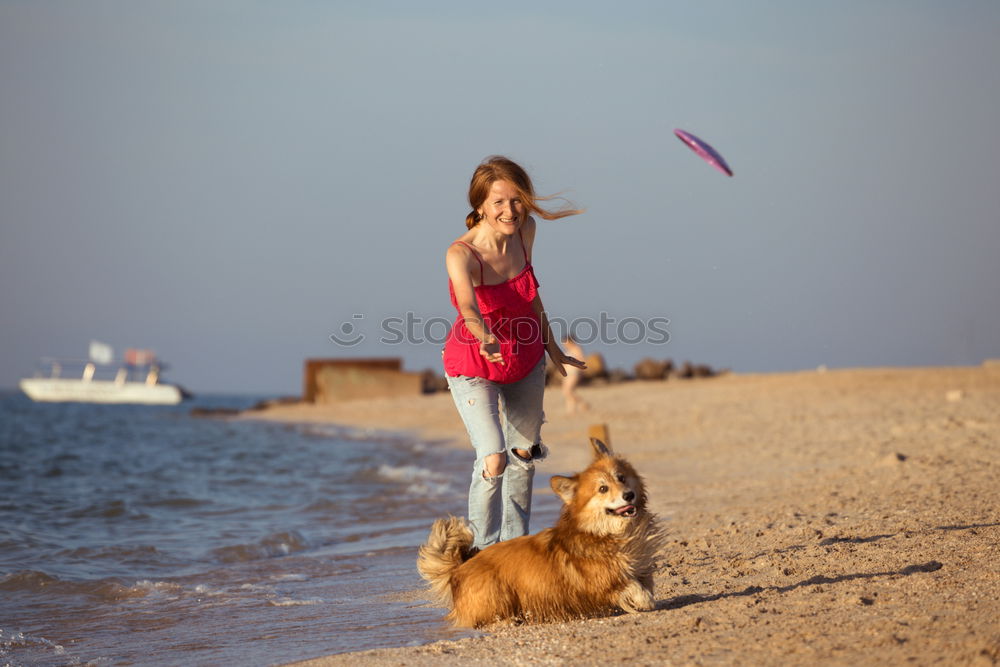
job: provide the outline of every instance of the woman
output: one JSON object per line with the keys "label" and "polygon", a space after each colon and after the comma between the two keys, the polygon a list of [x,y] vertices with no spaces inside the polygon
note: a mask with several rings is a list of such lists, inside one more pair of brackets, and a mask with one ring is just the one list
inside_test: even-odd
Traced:
{"label": "woman", "polygon": [[570,209],[549,212],[539,206],[530,180],[522,168],[507,158],[497,156],[486,159],[474,172],[468,192],[472,210],[465,219],[468,231],[450,245],[446,257],[452,302],[459,314],[444,346],[444,367],[450,390],[476,453],[469,495],[469,517],[476,549],[528,533],[534,462],[545,455],[540,439],[546,351],[559,372],[565,376],[565,365],[583,368],[585,363],[564,354],[553,337],[541,301],[531,262],[536,226],[530,212],[550,220],[582,212]]}

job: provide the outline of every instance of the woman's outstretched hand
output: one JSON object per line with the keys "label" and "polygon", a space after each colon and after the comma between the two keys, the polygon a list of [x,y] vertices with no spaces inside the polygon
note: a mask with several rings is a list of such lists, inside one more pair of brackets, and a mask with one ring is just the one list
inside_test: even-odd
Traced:
{"label": "woman's outstretched hand", "polygon": [[586,363],[573,357],[567,355],[556,345],[546,348],[550,358],[553,362],[557,371],[564,377],[567,375],[564,366],[569,365],[581,369],[586,369]]}

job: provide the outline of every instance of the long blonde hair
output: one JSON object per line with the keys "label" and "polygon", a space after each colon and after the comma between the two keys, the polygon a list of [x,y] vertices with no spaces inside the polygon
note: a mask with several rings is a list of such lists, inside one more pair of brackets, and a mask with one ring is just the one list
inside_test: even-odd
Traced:
{"label": "long blonde hair", "polygon": [[530,178],[523,168],[508,158],[501,156],[489,156],[477,167],[470,182],[468,200],[473,209],[466,217],[467,228],[471,229],[477,225],[482,218],[476,210],[486,201],[493,183],[504,180],[513,184],[526,208],[531,212],[547,220],[552,220],[582,213],[583,209],[575,209],[569,206],[552,211],[540,207],[536,202],[550,200],[556,197],[541,197],[536,195]]}

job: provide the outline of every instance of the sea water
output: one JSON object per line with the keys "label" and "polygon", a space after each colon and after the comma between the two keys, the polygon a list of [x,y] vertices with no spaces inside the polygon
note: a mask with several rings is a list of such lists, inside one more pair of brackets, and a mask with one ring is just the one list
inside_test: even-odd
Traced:
{"label": "sea water", "polygon": [[[434,518],[463,513],[473,453],[401,436],[339,427],[195,417],[191,408],[247,408],[253,398],[209,397],[173,407],[33,403],[21,394],[0,394],[0,665],[91,665],[270,665],[334,653],[381,647],[414,645],[471,634],[446,627],[442,609],[427,605],[415,567],[416,552]],[[534,524],[548,524],[555,516],[554,499],[536,494]]]}

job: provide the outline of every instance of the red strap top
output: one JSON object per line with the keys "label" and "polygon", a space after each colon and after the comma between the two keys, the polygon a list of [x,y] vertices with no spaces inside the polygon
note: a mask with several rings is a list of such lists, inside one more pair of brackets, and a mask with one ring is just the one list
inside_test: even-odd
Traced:
{"label": "red strap top", "polygon": [[[537,294],[538,285],[521,238],[525,257],[525,267],[515,276],[499,284],[483,284],[483,260],[472,246],[463,242],[480,264],[480,284],[474,287],[477,304],[487,328],[498,340],[504,364],[492,363],[485,360],[479,352],[480,342],[467,328],[460,312],[444,344],[444,370],[448,376],[482,377],[500,383],[516,382],[526,376],[542,358],[544,351],[540,321],[531,304]],[[453,286],[449,279],[449,291],[452,304],[458,311],[458,305]]]}

